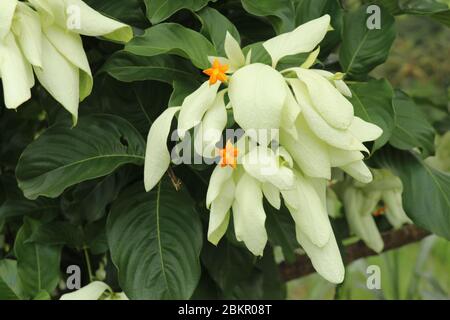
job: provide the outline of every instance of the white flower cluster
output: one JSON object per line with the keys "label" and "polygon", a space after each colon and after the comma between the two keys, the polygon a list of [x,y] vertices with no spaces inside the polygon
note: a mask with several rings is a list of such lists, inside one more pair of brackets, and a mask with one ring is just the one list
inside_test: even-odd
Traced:
{"label": "white flower cluster", "polygon": [[[213,129],[220,134],[194,137],[206,146],[218,143],[227,123],[227,108],[231,109],[235,121],[246,133],[254,130],[279,130],[279,141],[264,141],[247,133],[234,145],[229,141],[224,149],[219,151],[220,160],[211,177],[207,194],[207,206],[210,210],[208,239],[216,245],[227,229],[232,212],[236,236],[254,255],[262,255],[268,239],[265,224],[266,216],[263,205],[264,196],[273,207],[280,209],[282,197],[295,222],[297,240],[311,260],[316,270],[330,282],[341,283],[344,277],[344,268],[335,237],[326,211],[326,188],[333,167],[338,167],[363,183],[372,181],[372,174],[363,161],[363,151],[368,152],[362,142],[373,141],[382,135],[382,129],[355,116],[352,104],[345,98],[352,94],[339,73],[335,75],[327,71],[310,69],[317,57],[318,50],[314,51],[330,28],[330,16],[326,15],[298,27],[294,31],[280,35],[265,42],[263,46],[272,58],[272,66],[251,62],[251,51],[245,56],[236,40],[228,33],[225,42],[226,57],[211,57],[212,68],[204,71],[211,78],[185,99],[181,106],[167,109],[154,123],[149,133],[145,167],[145,189],[150,190],[157,184],[170,164],[170,156],[166,143],[173,117],[178,113],[178,134],[182,139],[188,130],[200,124],[204,132]],[[307,52],[313,52],[302,66],[281,71],[276,70],[277,63],[284,57]],[[221,84],[226,82],[228,87],[219,91]]]}
{"label": "white flower cluster", "polygon": [[31,89],[35,83],[33,71],[41,84],[48,92],[72,114],[75,124],[78,116],[78,103],[89,95],[92,89],[93,81],[89,64],[85,53],[80,35],[93,36],[102,36],[115,41],[128,42],[132,37],[131,27],[106,17],[97,12],[80,0],[30,0],[26,2],[15,0],[0,0],[0,76],[2,80],[5,104],[8,109],[15,109],[31,98]]}

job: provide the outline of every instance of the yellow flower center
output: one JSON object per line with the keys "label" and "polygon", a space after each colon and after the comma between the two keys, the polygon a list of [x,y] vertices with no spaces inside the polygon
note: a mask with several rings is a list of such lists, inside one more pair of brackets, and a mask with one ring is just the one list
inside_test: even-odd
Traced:
{"label": "yellow flower center", "polygon": [[224,149],[219,150],[219,154],[221,158],[220,163],[219,163],[221,167],[231,166],[234,170],[235,169],[237,164],[237,160],[238,154],[239,153],[238,148],[235,148],[231,142],[227,140],[227,143]]}
{"label": "yellow flower center", "polygon": [[211,86],[212,85],[216,83],[219,79],[222,82],[226,82],[228,78],[226,74],[225,74],[229,67],[225,63],[224,65],[220,64],[219,60],[215,59],[213,63],[211,68],[204,70],[203,73],[209,76],[210,76],[209,82]]}

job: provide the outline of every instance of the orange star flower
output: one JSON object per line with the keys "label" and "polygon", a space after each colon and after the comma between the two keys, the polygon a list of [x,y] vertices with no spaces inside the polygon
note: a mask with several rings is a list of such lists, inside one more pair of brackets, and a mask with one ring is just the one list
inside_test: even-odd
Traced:
{"label": "orange star flower", "polygon": [[237,147],[236,149],[231,142],[227,140],[227,143],[224,149],[219,150],[219,154],[221,158],[220,163],[219,163],[222,168],[227,166],[231,166],[234,170],[236,168],[237,162],[237,157],[239,152]]}
{"label": "orange star flower", "polygon": [[377,210],[373,212],[373,216],[376,217],[378,217],[384,214],[386,210],[386,207],[384,206],[377,209]]}
{"label": "orange star flower", "polygon": [[222,82],[226,82],[228,78],[226,74],[225,74],[228,69],[229,69],[228,65],[224,64],[225,65],[221,65],[218,59],[215,59],[213,63],[211,68],[204,70],[203,73],[209,76],[210,76],[209,82],[211,86],[212,85],[216,83],[219,79]]}

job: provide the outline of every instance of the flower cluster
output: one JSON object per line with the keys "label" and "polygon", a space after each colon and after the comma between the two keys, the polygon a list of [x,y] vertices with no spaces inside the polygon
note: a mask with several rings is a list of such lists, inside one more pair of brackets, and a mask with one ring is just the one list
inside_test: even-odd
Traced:
{"label": "flower cluster", "polygon": [[31,89],[34,85],[34,73],[43,87],[72,114],[75,124],[78,116],[78,103],[89,95],[92,89],[93,80],[89,64],[85,53],[80,35],[93,36],[103,36],[111,40],[125,42],[132,38],[132,31],[130,27],[100,14],[80,0],[30,0],[26,2],[15,0],[1,0],[0,5],[0,75],[2,79],[5,104],[8,109],[15,109],[31,98]]}
{"label": "flower cluster", "polygon": [[[317,47],[330,29],[330,16],[326,15],[300,26],[291,32],[280,35],[265,42],[263,46],[272,58],[272,66],[252,62],[251,50],[245,55],[238,43],[230,34],[226,35],[225,46],[226,57],[209,57],[213,67],[204,72],[211,77],[184,100],[181,106],[168,108],[154,123],[149,132],[145,165],[145,186],[149,191],[158,183],[170,164],[170,156],[166,143],[172,120],[178,113],[178,134],[183,140],[187,131],[198,125],[201,129],[195,137],[195,145],[201,147],[203,156],[221,158],[210,179],[206,202],[210,212],[208,240],[216,245],[226,232],[232,212],[236,236],[254,255],[262,255],[268,239],[265,227],[266,216],[263,205],[263,197],[275,208],[280,209],[283,199],[295,222],[298,242],[309,256],[316,270],[326,279],[335,283],[343,282],[344,268],[336,240],[328,216],[326,206],[326,191],[332,168],[336,166],[363,183],[372,181],[372,174],[363,162],[364,152],[368,152],[363,142],[375,140],[383,133],[380,128],[355,116],[353,106],[345,97],[352,95],[342,78],[342,74],[333,74],[327,71],[310,69],[316,60],[318,53]],[[235,122],[246,132],[233,144],[229,141],[223,150],[215,148],[227,123],[227,109],[231,110]],[[310,52],[310,56],[302,66],[279,71],[275,67],[283,57]],[[268,133],[255,136],[254,131]],[[272,136],[273,131],[280,132],[277,137]]]}
{"label": "flower cluster", "polygon": [[382,252],[384,245],[383,240],[376,225],[374,217],[384,214],[389,223],[395,228],[399,228],[404,224],[413,222],[407,216],[403,209],[402,202],[402,196],[403,186],[401,180],[390,171],[385,169],[377,170],[373,169],[374,178],[372,182],[368,184],[363,184],[353,180],[345,182],[342,193],[342,199],[344,204],[347,220],[350,228],[353,233],[364,241],[370,248],[376,252]]}

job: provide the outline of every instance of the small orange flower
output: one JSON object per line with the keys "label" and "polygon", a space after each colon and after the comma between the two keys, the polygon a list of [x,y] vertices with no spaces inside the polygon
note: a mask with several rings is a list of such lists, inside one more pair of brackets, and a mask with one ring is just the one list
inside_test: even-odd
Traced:
{"label": "small orange flower", "polygon": [[373,214],[374,217],[378,217],[384,214],[386,210],[386,207],[384,206],[382,207],[381,207],[374,211]]}
{"label": "small orange flower", "polygon": [[225,74],[228,69],[229,69],[228,65],[224,64],[225,65],[221,65],[218,59],[215,59],[212,65],[212,68],[207,69],[202,72],[210,77],[209,81],[210,85],[212,85],[216,83],[219,79],[222,82],[226,82],[228,78],[226,74]]}
{"label": "small orange flower", "polygon": [[227,143],[224,149],[219,150],[219,154],[221,158],[220,163],[219,163],[222,168],[227,166],[231,166],[234,170],[236,168],[237,162],[237,157],[239,152],[237,148],[235,148],[231,142],[227,140]]}

